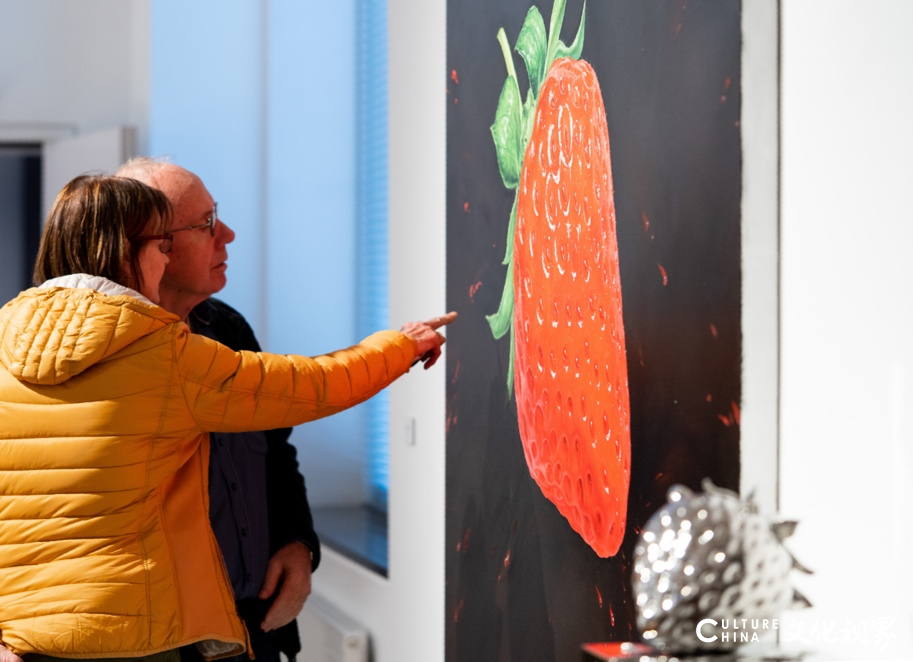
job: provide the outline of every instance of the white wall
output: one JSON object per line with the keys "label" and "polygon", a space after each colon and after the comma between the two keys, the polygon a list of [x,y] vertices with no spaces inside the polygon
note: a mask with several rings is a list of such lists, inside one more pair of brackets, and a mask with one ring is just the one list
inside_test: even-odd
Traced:
{"label": "white wall", "polygon": [[913,541],[913,493],[908,481],[913,471],[913,354],[910,330],[913,320],[913,298],[909,291],[913,220],[909,198],[913,176],[913,43],[908,32],[913,20],[913,4],[905,0],[791,0],[782,3],[782,262],[781,510],[801,522],[791,546],[798,558],[818,572],[800,586],[817,607],[811,612],[795,612],[793,625],[784,624],[781,637],[804,640],[843,659],[884,659],[895,656],[909,659],[912,612],[909,562]]}
{"label": "white wall", "polygon": [[0,5],[0,140],[37,140],[106,128],[121,124],[138,126],[140,142],[147,137],[149,57],[148,0],[81,0],[75,3],[56,0],[4,0]]}
{"label": "white wall", "polygon": [[779,238],[778,215],[779,165],[778,140],[779,36],[778,5],[768,0],[742,0],[741,128],[742,132],[742,313],[742,340],[743,346],[741,416],[741,467],[740,490],[742,494],[754,494],[755,501],[764,512],[775,512],[777,508],[778,438],[779,334]]}
{"label": "white wall", "polygon": [[263,172],[265,167],[263,81],[263,16],[257,2],[230,2],[220,9],[215,2],[181,2],[177,0],[158,0],[152,3],[151,14],[149,141],[147,154],[166,157],[199,175],[219,205],[220,216],[237,234],[235,242],[229,246],[228,285],[223,292],[224,298],[248,317],[256,329],[262,331],[266,302],[263,295],[264,265],[264,219]]}

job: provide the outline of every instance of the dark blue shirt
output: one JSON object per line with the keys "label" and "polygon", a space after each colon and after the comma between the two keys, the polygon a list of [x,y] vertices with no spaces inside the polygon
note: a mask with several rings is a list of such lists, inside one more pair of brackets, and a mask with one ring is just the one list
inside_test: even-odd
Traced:
{"label": "dark blue shirt", "polygon": [[[224,558],[236,600],[255,598],[263,584],[270,555],[289,542],[297,541],[306,545],[313,554],[313,570],[317,567],[320,557],[320,548],[307,500],[304,481],[298,469],[295,449],[289,442],[290,428],[263,432],[233,433],[211,433],[210,438],[210,520]],[[212,298],[195,307],[188,318],[191,331],[218,341],[236,350],[261,351],[256,338],[242,315],[222,302]]]}
{"label": "dark blue shirt", "polygon": [[210,466],[209,470],[210,520],[224,558],[236,600],[256,597],[264,581],[270,554],[269,524],[265,482],[267,442],[263,432],[233,434],[215,433],[210,434]]}

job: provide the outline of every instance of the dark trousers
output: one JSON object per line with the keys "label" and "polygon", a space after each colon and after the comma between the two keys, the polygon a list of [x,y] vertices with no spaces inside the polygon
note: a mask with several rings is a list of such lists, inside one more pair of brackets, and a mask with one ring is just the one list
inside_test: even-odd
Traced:
{"label": "dark trousers", "polygon": [[[257,599],[240,600],[237,605],[239,615],[247,627],[256,662],[281,662],[280,652],[285,654],[290,662],[294,662],[296,654],[300,651],[300,643],[296,626],[294,621],[288,625],[268,633],[259,628],[271,603]],[[203,662],[203,658],[193,645],[180,648],[180,662]],[[219,662],[249,662],[248,654],[244,653],[233,657],[224,658]]]}
{"label": "dark trousers", "polygon": [[[85,658],[80,660],[80,662],[179,662],[181,658],[177,649],[141,657],[123,658]],[[59,658],[40,654],[27,654],[23,656],[24,662],[73,662],[72,659]]]}

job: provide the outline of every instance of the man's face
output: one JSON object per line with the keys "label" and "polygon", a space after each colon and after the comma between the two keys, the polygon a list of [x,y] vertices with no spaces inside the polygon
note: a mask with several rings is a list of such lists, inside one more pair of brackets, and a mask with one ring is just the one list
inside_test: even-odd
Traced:
{"label": "man's face", "polygon": [[213,211],[214,200],[198,177],[182,169],[165,172],[158,184],[172,202],[174,215],[170,231],[174,233],[174,241],[169,263],[161,282],[160,291],[163,306],[172,310],[176,308],[191,308],[223,289],[226,284],[227,256],[227,244],[234,240],[236,234],[217,218],[212,233],[207,226],[188,230],[181,229],[206,223]]}

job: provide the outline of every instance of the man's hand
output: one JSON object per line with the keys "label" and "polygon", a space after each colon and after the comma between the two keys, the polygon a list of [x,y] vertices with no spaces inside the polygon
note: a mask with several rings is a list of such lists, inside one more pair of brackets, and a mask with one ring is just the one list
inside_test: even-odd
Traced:
{"label": "man's hand", "polygon": [[7,648],[0,643],[0,662],[23,662],[21,658],[13,653]]}
{"label": "man's hand", "polygon": [[[265,579],[259,595],[259,599],[268,599],[279,589],[275,599],[261,624],[261,628],[267,632],[283,626],[296,618],[311,592],[312,565],[310,551],[304,544],[292,542],[279,549],[271,558],[268,565]],[[0,657],[0,662],[18,662],[15,660],[5,661]]]}

